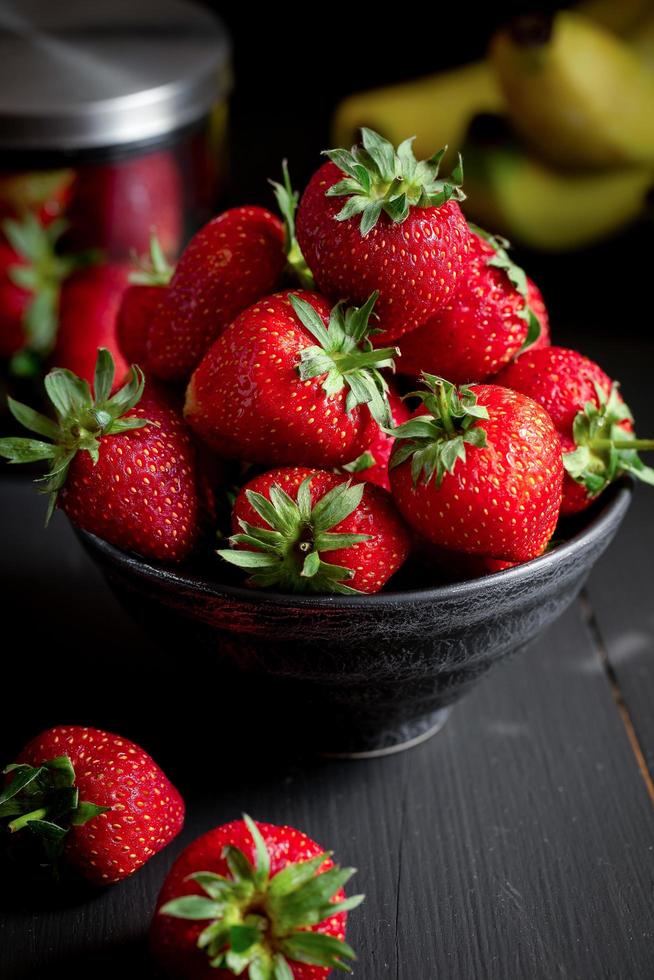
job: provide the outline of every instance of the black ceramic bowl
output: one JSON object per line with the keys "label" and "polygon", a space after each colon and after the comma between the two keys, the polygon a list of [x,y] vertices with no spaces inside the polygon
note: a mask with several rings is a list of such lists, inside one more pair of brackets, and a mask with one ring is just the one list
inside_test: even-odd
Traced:
{"label": "black ceramic bowl", "polygon": [[[130,612],[169,646],[202,680],[207,692],[229,677],[230,700],[241,702],[245,718],[254,719],[265,733],[286,725],[304,742],[330,754],[363,755],[388,753],[417,743],[441,728],[450,705],[498,660],[527,646],[574,600],[592,568],[613,537],[628,508],[632,493],[629,483],[613,486],[571,531],[569,539],[530,564],[462,583],[384,592],[373,596],[297,596],[269,594],[227,582],[231,573],[217,562],[201,574],[156,566],[122,551],[91,535],[80,532],[80,538]],[[202,688],[197,693],[198,712],[202,712]]]}

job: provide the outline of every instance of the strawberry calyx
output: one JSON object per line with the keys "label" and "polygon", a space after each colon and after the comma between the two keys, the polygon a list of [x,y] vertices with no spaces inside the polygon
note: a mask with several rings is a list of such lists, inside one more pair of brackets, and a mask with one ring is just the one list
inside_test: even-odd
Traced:
{"label": "strawberry calyx", "polygon": [[394,368],[393,356],[400,352],[395,346],[375,350],[369,337],[372,331],[369,322],[372,311],[379,294],[375,290],[362,307],[346,307],[341,301],[332,309],[327,328],[312,304],[294,295],[289,296],[292,307],[303,325],[318,342],[318,346],[312,346],[302,350],[297,370],[302,381],[325,375],[322,387],[328,396],[333,396],[347,386],[349,390],[346,401],[346,410],[349,415],[357,405],[367,404],[372,417],[382,426],[392,425],[392,418],[388,397],[388,384],[379,369]]}
{"label": "strawberry calyx", "polygon": [[278,207],[284,222],[285,238],[284,247],[287,260],[287,268],[291,275],[303,289],[313,290],[315,286],[314,277],[302,253],[296,236],[295,219],[300,194],[292,188],[287,160],[282,160],[282,183],[271,180],[269,182],[273,189]]}
{"label": "strawberry calyx", "polygon": [[150,239],[150,247],[148,256],[134,256],[135,269],[129,275],[129,282],[134,285],[157,286],[168,286],[175,268],[168,262],[157,237],[153,232]]}
{"label": "strawberry calyx", "polygon": [[31,294],[23,319],[26,340],[25,349],[17,354],[12,362],[12,372],[21,376],[32,373],[33,359],[27,356],[28,352],[40,358],[45,357],[53,348],[57,333],[59,297],[62,283],[86,257],[57,255],[56,248],[58,241],[69,225],[61,218],[44,227],[33,213],[27,212],[20,220],[8,218],[2,222],[2,230],[13,249],[24,262],[14,264],[8,268],[9,279],[19,288]]}
{"label": "strawberry calyx", "polygon": [[186,895],[168,902],[159,909],[159,914],[195,921],[210,920],[200,934],[196,945],[209,956],[210,966],[255,980],[293,980],[292,961],[350,972],[348,962],[356,959],[354,951],[343,941],[327,934],[311,931],[313,927],[339,913],[353,909],[363,901],[364,895],[353,896],[339,902],[330,901],[356,871],[352,868],[333,867],[321,873],[320,868],[330,853],[323,853],[306,861],[290,864],[271,877],[269,852],[257,825],[249,816],[243,815],[255,847],[255,864],[238,848],[229,844],[222,851],[232,877],[228,877],[206,871],[198,871],[188,877],[204,890],[205,895]]}
{"label": "strawberry calyx", "polygon": [[489,419],[488,409],[478,403],[477,396],[468,385],[457,386],[439,377],[422,372],[427,391],[416,391],[405,397],[419,397],[427,411],[388,431],[397,440],[388,467],[395,468],[411,457],[411,470],[414,487],[422,476],[426,486],[435,475],[437,487],[441,484],[445,474],[453,472],[459,460],[465,462],[467,444],[483,449],[486,445],[486,432],[476,422]]}
{"label": "strawberry calyx", "polygon": [[487,260],[486,264],[490,267],[502,270],[506,275],[512,285],[524,300],[523,308],[516,314],[527,322],[527,334],[518,353],[522,353],[532,347],[540,338],[542,331],[541,324],[528,303],[528,281],[525,271],[513,261],[508,252],[512,244],[505,238],[488,232],[476,225],[469,223],[470,229],[490,245],[495,250],[495,255]]}
{"label": "strawberry calyx", "polygon": [[94,463],[98,463],[100,440],[106,436],[118,434],[152,424],[146,419],[123,416],[138,404],[144,389],[145,380],[142,370],[134,364],[131,368],[128,381],[112,395],[115,367],[112,355],[106,348],[99,348],[94,377],[93,395],[87,381],[78,377],[67,369],[55,368],[45,377],[45,388],[55,414],[54,420],[9,397],[8,406],[14,418],[27,429],[51,441],[20,437],[0,438],[0,455],[13,463],[29,463],[48,460],[49,468],[45,476],[36,481],[42,485],[41,491],[49,496],[46,525],[53,513],[58,492],[65,484],[69,467],[78,451],[87,451]]}
{"label": "strawberry calyx", "polygon": [[366,450],[355,459],[348,463],[341,466],[341,469],[351,474],[362,472],[376,465],[376,458],[370,450]]}
{"label": "strawberry calyx", "polygon": [[354,570],[322,561],[322,553],[346,548],[370,539],[370,535],[353,533],[338,533],[330,530],[354,512],[360,504],[365,488],[365,484],[345,482],[329,491],[313,505],[311,500],[310,485],[313,477],[309,476],[300,484],[295,501],[276,483],[269,490],[270,499],[255,491],[246,490],[247,501],[267,526],[261,528],[239,518],[242,533],[234,535],[228,540],[235,550],[223,549],[216,553],[225,560],[252,573],[248,580],[249,584],[264,588],[275,587],[295,593],[322,593],[359,594],[345,583],[354,576]]}
{"label": "strawberry calyx", "polygon": [[26,829],[39,838],[40,855],[48,865],[56,864],[62,852],[65,838],[71,827],[82,825],[111,808],[80,800],[79,791],[75,784],[75,772],[70,758],[65,754],[49,760],[39,766],[17,763],[8,766],[2,771],[6,775],[11,775],[11,779],[0,794],[0,819],[11,835]]}
{"label": "strawberry calyx", "polygon": [[404,140],[396,150],[391,143],[372,130],[362,126],[362,145],[355,146],[350,150],[340,148],[324,151],[325,155],[345,173],[346,177],[326,190],[326,196],[349,198],[335,218],[339,221],[345,221],[361,214],[360,231],[363,238],[374,228],[383,212],[395,223],[403,223],[408,216],[411,207],[425,208],[438,207],[450,200],[462,201],[466,198],[462,190],[463,172],[461,156],[449,177],[439,178],[439,168],[447,147],[441,149],[427,160],[416,161],[412,146],[415,137]]}
{"label": "strawberry calyx", "polygon": [[654,451],[654,440],[638,439],[621,425],[626,421],[633,422],[631,411],[619,395],[619,384],[613,383],[609,394],[596,383],[595,388],[599,404],[589,401],[575,417],[573,425],[573,437],[576,449],[563,455],[563,460],[566,471],[574,480],[585,487],[590,497],[595,497],[620,476],[627,473],[646,483],[654,485],[654,469],[645,465],[638,455],[638,451]]}

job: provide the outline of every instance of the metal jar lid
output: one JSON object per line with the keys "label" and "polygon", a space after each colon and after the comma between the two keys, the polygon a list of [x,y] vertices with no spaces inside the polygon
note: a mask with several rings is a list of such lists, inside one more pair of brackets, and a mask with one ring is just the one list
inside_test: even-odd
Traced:
{"label": "metal jar lid", "polygon": [[69,151],[118,146],[160,138],[202,117],[227,92],[230,82],[230,45],[225,27],[210,11],[186,0],[0,0],[0,151]]}

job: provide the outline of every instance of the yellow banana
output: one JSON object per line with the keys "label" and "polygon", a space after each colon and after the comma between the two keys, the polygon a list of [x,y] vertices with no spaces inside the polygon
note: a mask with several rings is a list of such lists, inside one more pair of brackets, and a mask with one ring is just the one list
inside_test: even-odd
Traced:
{"label": "yellow banana", "polygon": [[333,122],[333,145],[348,147],[358,140],[360,126],[367,126],[380,133],[396,145],[409,135],[416,135],[415,151],[419,158],[429,156],[441,146],[448,145],[451,156],[461,148],[464,136],[472,117],[481,112],[493,112],[501,110],[502,102],[494,73],[488,63],[480,61],[437,75],[357,94],[344,100],[337,109]]}
{"label": "yellow banana", "polygon": [[500,31],[491,43],[491,57],[507,102],[508,113],[516,130],[544,159],[565,167],[609,167],[624,164],[654,164],[654,73],[624,43],[599,26],[572,12],[564,11],[555,15],[552,21],[521,20],[511,29]]}
{"label": "yellow banana", "polygon": [[462,205],[469,216],[481,225],[505,234],[511,240],[536,249],[550,252],[571,250],[595,242],[618,230],[640,215],[648,191],[654,184],[654,178],[648,170],[634,168],[578,174],[571,174],[551,169],[537,159],[524,153],[517,144],[507,141],[491,145],[469,143],[464,148],[466,202]]}

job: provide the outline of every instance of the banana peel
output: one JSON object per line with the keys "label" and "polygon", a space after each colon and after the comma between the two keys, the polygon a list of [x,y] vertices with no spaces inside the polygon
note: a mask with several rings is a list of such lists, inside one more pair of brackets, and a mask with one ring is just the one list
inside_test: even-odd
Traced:
{"label": "banana peel", "polygon": [[561,252],[589,245],[616,232],[639,216],[643,209],[648,192],[654,185],[654,175],[647,169],[632,168],[579,174],[556,171],[525,151],[508,137],[503,142],[477,143],[472,139],[464,147],[466,201],[462,204],[467,215],[476,223],[504,234],[516,243],[545,252]]}
{"label": "banana peel", "polygon": [[361,126],[372,128],[397,146],[409,135],[416,135],[414,149],[418,158],[428,158],[440,147],[449,146],[450,164],[462,144],[469,124],[477,113],[501,111],[503,102],[494,72],[487,61],[479,61],[436,75],[356,94],[344,100],[336,110],[332,129],[334,145],[348,147],[358,141]]}
{"label": "banana peel", "polygon": [[654,165],[654,72],[622,41],[586,18],[570,11],[562,11],[550,19],[522,19],[509,28],[498,32],[491,43],[490,54],[507,103],[507,112],[516,131],[543,159],[561,167],[604,168],[631,165]]}
{"label": "banana peel", "polygon": [[575,11],[603,26],[614,34],[624,37],[636,36],[644,23],[654,14],[652,0],[583,0],[575,6]]}

